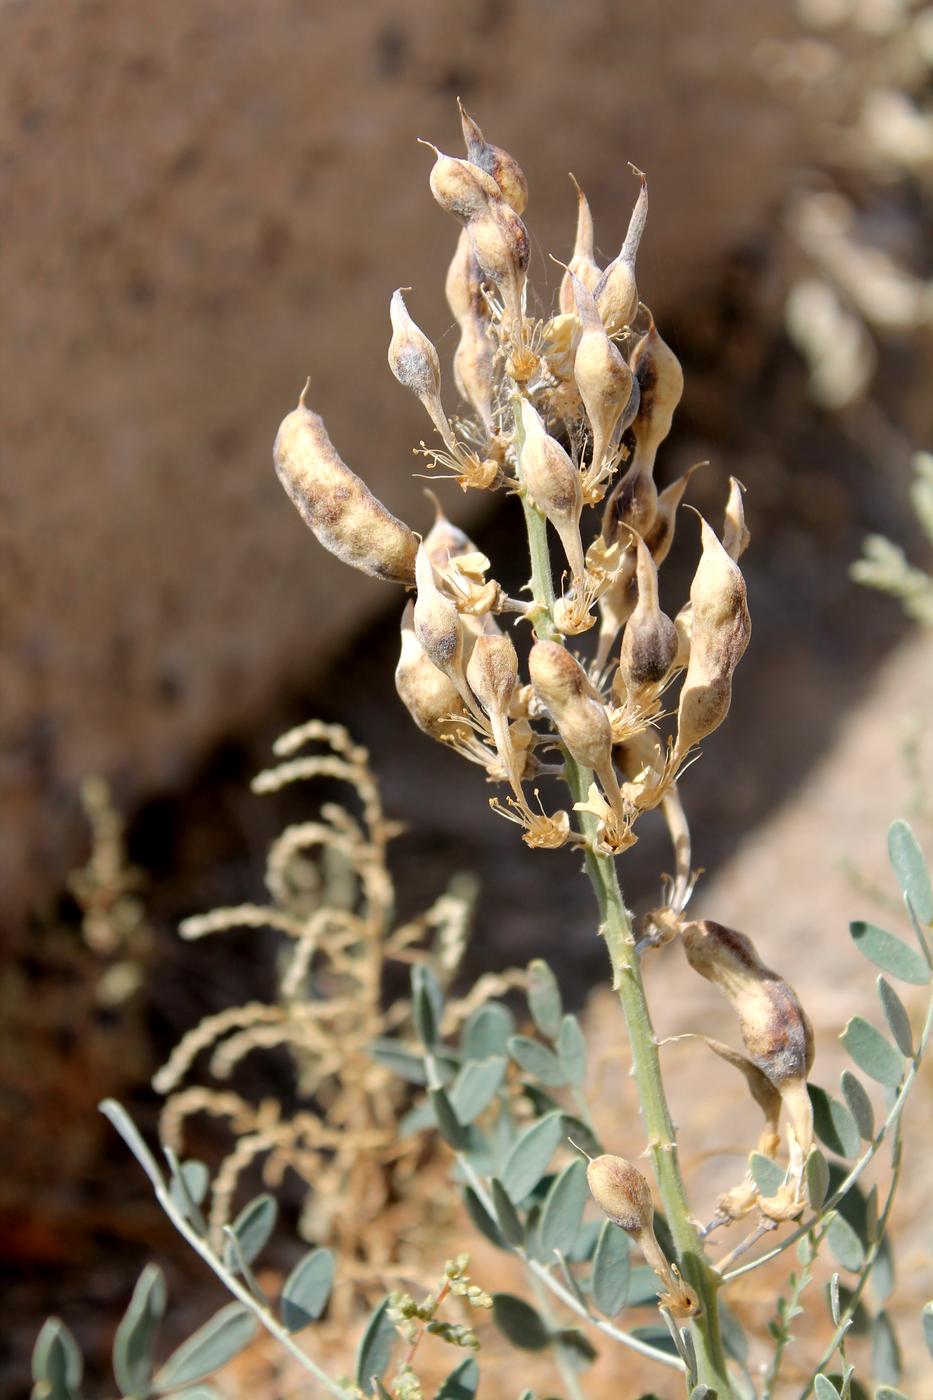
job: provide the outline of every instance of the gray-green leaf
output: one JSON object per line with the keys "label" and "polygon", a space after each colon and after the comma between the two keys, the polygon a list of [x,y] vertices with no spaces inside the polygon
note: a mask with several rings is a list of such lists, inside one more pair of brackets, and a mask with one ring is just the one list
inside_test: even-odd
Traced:
{"label": "gray-green leaf", "polygon": [[61,1320],[50,1316],[39,1331],[32,1355],[32,1374],[35,1385],[43,1387],[43,1395],[49,1400],[75,1400],[79,1394],[83,1371],[83,1359],[79,1348],[71,1332]]}
{"label": "gray-green leaf", "polygon": [[592,1275],[592,1291],[595,1304],[601,1313],[610,1318],[616,1316],[626,1303],[631,1273],[631,1241],[622,1229],[607,1220],[602,1226],[595,1254]]}
{"label": "gray-green leaf", "polygon": [[442,1383],[435,1395],[435,1400],[471,1400],[477,1390],[479,1379],[479,1368],[474,1357],[468,1357],[453,1370]]}
{"label": "gray-green leaf", "polygon": [[557,1110],[548,1114],[525,1130],[510,1150],[501,1175],[502,1184],[514,1204],[519,1205],[536,1186],[546,1170],[562,1135],[561,1116]]}
{"label": "gray-green leaf", "polygon": [[514,1018],[508,1007],[498,1002],[489,1002],[477,1009],[466,1022],[462,1037],[461,1048],[465,1059],[485,1060],[492,1056],[503,1057],[507,1054],[507,1042],[514,1029]]}
{"label": "gray-green leaf", "polygon": [[579,1087],[584,1083],[587,1069],[587,1054],[584,1036],[578,1020],[575,1016],[568,1014],[563,1017],[561,1024],[558,1045],[558,1055],[567,1080],[572,1086]]}
{"label": "gray-green leaf", "polygon": [[865,1258],[863,1246],[856,1231],[841,1215],[837,1214],[832,1219],[827,1229],[827,1241],[834,1257],[843,1268],[857,1273],[861,1268]]}
{"label": "gray-green leaf", "polygon": [[154,1388],[163,1393],[201,1380],[222,1368],[252,1340],[258,1329],[258,1320],[251,1311],[239,1303],[231,1303],[221,1309],[173,1353],[155,1377]]}
{"label": "gray-green leaf", "polygon": [[560,1032],[562,1012],[562,999],[557,979],[548,964],[540,959],[535,959],[528,965],[528,975],[529,979],[527,996],[530,1010],[536,1026],[540,1032],[550,1040],[555,1040]]}
{"label": "gray-green leaf", "polygon": [[397,1335],[394,1325],[387,1315],[390,1300],[386,1298],[379,1303],[370,1316],[358,1347],[356,1362],[356,1383],[368,1395],[373,1392],[373,1378],[381,1378],[389,1364]]}
{"label": "gray-green leaf", "polygon": [[546,1258],[552,1256],[556,1249],[566,1256],[572,1249],[581,1226],[584,1209],[589,1196],[585,1164],[577,1159],[568,1165],[554,1180],[544,1203],[539,1235],[541,1248]]}
{"label": "gray-green leaf", "polygon": [[893,823],[889,829],[888,846],[890,862],[903,892],[909,899],[918,920],[925,924],[933,924],[933,888],[923,855],[911,828],[905,821],[901,820]]}
{"label": "gray-green leaf", "polygon": [[523,1071],[542,1084],[554,1087],[567,1084],[567,1074],[560,1060],[556,1054],[538,1041],[526,1036],[517,1035],[511,1037],[508,1043],[509,1053]]}
{"label": "gray-green leaf", "polygon": [[397,1041],[390,1038],[381,1038],[371,1042],[370,1051],[373,1058],[405,1081],[419,1085],[426,1084],[426,1072],[423,1059],[405,1048]]}
{"label": "gray-green leaf", "polygon": [[115,1379],[122,1394],[134,1396],[141,1400],[150,1393],[154,1366],[154,1349],[159,1326],[166,1307],[166,1290],[163,1272],[157,1265],[150,1264],[145,1267],[136,1284],[131,1301],[118,1327],[113,1346],[112,1360]]}
{"label": "gray-green leaf", "polygon": [[484,1204],[471,1186],[467,1185],[464,1189],[464,1203],[468,1214],[475,1227],[496,1247],[505,1250],[509,1250],[509,1245],[497,1222],[491,1215]]}
{"label": "gray-green leaf", "polygon": [[749,1158],[749,1166],[756,1185],[761,1195],[766,1198],[774,1196],[784,1182],[785,1176],[785,1169],[778,1163],[758,1152],[752,1152]]}
{"label": "gray-green leaf", "polygon": [[933,1358],[933,1301],[929,1301],[923,1306],[921,1317],[925,1341],[932,1360]]}
{"label": "gray-green leaf", "polygon": [[443,1089],[432,1089],[429,1095],[430,1101],[433,1107],[439,1131],[447,1143],[456,1151],[465,1149],[469,1141],[466,1129],[460,1122],[454,1110],[449,1097]]}
{"label": "gray-green leaf", "polygon": [[[245,1205],[230,1228],[236,1236],[244,1264],[251,1264],[264,1250],[274,1229],[279,1212],[278,1201],[267,1192]],[[228,1242],[224,1251],[224,1262],[233,1274],[239,1273],[239,1263],[232,1245]]]}
{"label": "gray-green leaf", "polygon": [[[205,1162],[195,1159],[191,1159],[178,1164],[177,1174],[173,1173],[169,1189],[171,1198],[185,1217],[192,1219],[192,1205],[199,1207],[205,1198],[210,1182],[209,1170]],[[203,1228],[203,1217],[201,1223]]]}
{"label": "gray-green leaf", "polygon": [[830,1095],[827,1091],[809,1082],[807,1088],[813,1110],[814,1126],[817,1137],[831,1151],[843,1157],[853,1158],[858,1154],[860,1143],[859,1129],[848,1108]]}
{"label": "gray-green leaf", "polygon": [[507,1339],[519,1349],[533,1351],[543,1349],[549,1345],[550,1335],[547,1327],[537,1311],[522,1299],[506,1293],[494,1293],[493,1298],[493,1315],[495,1323]]}
{"label": "gray-green leaf", "polygon": [[913,1054],[913,1039],[909,1016],[898,994],[882,975],[878,977],[877,986],[884,1014],[893,1038],[898,1048],[905,1057],[911,1058]]}
{"label": "gray-green leaf", "polygon": [[506,1240],[513,1245],[520,1246],[524,1243],[525,1235],[524,1226],[510,1198],[498,1178],[493,1178],[490,1183],[493,1203],[499,1227]]}
{"label": "gray-green leaf", "polygon": [[875,925],[861,921],[855,921],[850,924],[850,933],[857,947],[875,966],[901,980],[916,985],[924,985],[930,980],[930,970],[924,957],[920,952],[889,932]]}
{"label": "gray-green leaf", "polygon": [[811,1207],[815,1212],[819,1211],[828,1194],[829,1182],[829,1169],[825,1158],[818,1148],[814,1147],[808,1155],[805,1166],[805,1171],[807,1194]]}
{"label": "gray-green leaf", "polygon": [[863,1140],[870,1141],[874,1138],[874,1110],[869,1096],[861,1082],[848,1070],[843,1070],[840,1079],[843,1095]]}
{"label": "gray-green leaf", "polygon": [[816,1375],[814,1382],[814,1389],[818,1400],[840,1400],[840,1394],[833,1382],[826,1375]]}
{"label": "gray-green leaf", "polygon": [[893,1291],[895,1279],[895,1267],[893,1254],[888,1236],[884,1235],[879,1244],[871,1274],[871,1285],[874,1296],[879,1305],[883,1305]]}
{"label": "gray-green leaf", "polygon": [[887,1312],[882,1311],[872,1320],[870,1332],[873,1379],[880,1384],[897,1385],[901,1377],[901,1359],[899,1346],[893,1325]]}
{"label": "gray-green leaf", "polygon": [[279,1303],[279,1310],[283,1323],[289,1332],[297,1332],[321,1316],[329,1298],[334,1278],[334,1258],[330,1251],[324,1248],[317,1248],[305,1255],[292,1270],[283,1287]]}
{"label": "gray-green leaf", "polygon": [[878,1082],[893,1087],[899,1084],[904,1071],[904,1063],[900,1054],[875,1027],[859,1015],[850,1019],[840,1038],[846,1049],[860,1069]]}
{"label": "gray-green leaf", "polygon": [[424,963],[416,963],[411,968],[412,1014],[418,1036],[425,1048],[430,1050],[435,1046],[443,1010],[443,995],[433,971]]}
{"label": "gray-green leaf", "polygon": [[464,1064],[450,1090],[450,1100],[459,1121],[463,1124],[470,1124],[485,1110],[494,1099],[503,1080],[507,1063],[504,1057],[496,1057],[480,1061],[470,1060]]}

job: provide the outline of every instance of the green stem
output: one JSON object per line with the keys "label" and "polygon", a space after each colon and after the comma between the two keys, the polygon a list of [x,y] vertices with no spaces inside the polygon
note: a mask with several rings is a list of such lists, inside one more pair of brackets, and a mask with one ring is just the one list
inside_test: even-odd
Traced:
{"label": "green stem", "polygon": [[[716,1280],[691,1217],[679,1165],[675,1132],[664,1090],[657,1044],[645,995],[631,921],[618,883],[614,858],[595,852],[596,817],[583,812],[581,825],[588,840],[584,862],[600,908],[602,930],[611,961],[614,988],[619,995],[629,1037],[635,1079],[649,1141],[649,1149],[664,1211],[675,1245],[679,1268],[698,1296],[702,1310],[692,1324],[698,1367],[698,1380],[715,1391],[720,1400],[728,1400],[732,1393],[719,1324]],[[535,632],[538,637],[554,637],[553,615],[554,593],[547,542],[546,521],[523,495],[531,568],[531,587],[536,608]],[[576,801],[585,801],[592,776],[567,755],[564,775]]]}
{"label": "green stem", "polygon": [[[585,866],[599,904],[602,926],[613,973],[613,986],[619,997],[628,1032],[634,1075],[648,1138],[649,1150],[665,1216],[674,1241],[679,1269],[698,1295],[702,1310],[692,1324],[697,1355],[698,1379],[725,1400],[732,1394],[719,1325],[717,1285],[690,1212],[679,1164],[676,1135],[665,1095],[658,1048],[646,998],[630,915],[624,904],[613,857],[597,854],[590,843],[585,852]],[[565,770],[567,781],[578,801],[585,800],[592,775],[568,757]],[[583,830],[592,839],[595,835],[596,817],[583,812]]]}

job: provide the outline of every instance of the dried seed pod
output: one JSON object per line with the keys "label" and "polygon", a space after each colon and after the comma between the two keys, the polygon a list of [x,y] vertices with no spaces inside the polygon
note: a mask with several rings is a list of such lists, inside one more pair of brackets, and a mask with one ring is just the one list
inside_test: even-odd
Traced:
{"label": "dried seed pod", "polygon": [[743,500],[744,486],[734,477],[730,477],[730,492],[725,512],[722,541],[725,551],[734,561],[738,561],[750,543],[751,535],[746,525]]}
{"label": "dried seed pod", "polygon": [[574,357],[573,372],[578,391],[591,426],[593,438],[589,476],[594,482],[599,478],[611,444],[631,423],[637,412],[639,401],[638,383],[617,346],[609,339],[598,313],[594,299],[578,277],[568,269],[576,310],[582,329]]}
{"label": "dried seed pod", "polygon": [[598,1206],[608,1218],[627,1232],[637,1236],[639,1232],[652,1228],[654,1209],[649,1183],[642,1173],[627,1160],[610,1154],[603,1154],[591,1160],[587,1168],[587,1179],[591,1195]]}
{"label": "dried seed pod", "polygon": [[701,516],[702,554],[690,591],[690,628],[689,659],[680,698],[674,760],[678,765],[692,747],[716,729],[726,717],[731,703],[732,675],[747,646],[751,630],[744,580],[736,563],[731,559],[707,522]]}
{"label": "dried seed pod", "polygon": [[522,215],[528,200],[528,187],[526,178],[517,161],[501,147],[487,142],[479,126],[465,110],[458,98],[462,128],[469,161],[480,168],[494,179],[506,201],[517,214]]}
{"label": "dried seed pod", "polygon": [[523,293],[530,252],[528,236],[523,222],[499,194],[496,188],[496,200],[490,199],[485,212],[469,219],[467,230],[473,252],[482,275],[495,283],[502,297],[508,319],[513,322],[521,317]]}
{"label": "dried seed pod", "polygon": [[580,475],[567,453],[546,431],[538,413],[527,400],[522,399],[520,406],[524,437],[519,457],[521,479],[533,502],[559,534],[574,580],[582,580],[586,572],[580,530],[583,501]]}
{"label": "dried seed pod", "polygon": [[741,1035],[750,1059],[777,1089],[792,1079],[805,1079],[813,1061],[813,1038],[812,1027],[792,988],[761,961],[750,939],[743,934],[710,920],[686,923],[682,930],[685,950],[691,967],[720,989],[739,1015]]}
{"label": "dried seed pod", "polygon": [[494,200],[501,200],[501,194],[493,178],[471,162],[446,155],[431,143],[421,142],[435,152],[436,160],[430,176],[430,188],[435,199],[442,209],[465,222],[480,216],[486,212],[490,198]]}
{"label": "dried seed pod", "polygon": [[638,412],[631,427],[636,441],[636,461],[640,461],[643,470],[653,470],[657,449],[670,432],[673,416],[682,396],[684,383],[682,369],[677,358],[658,333],[653,317],[649,311],[649,330],[639,341],[631,354],[630,365],[639,383],[640,399]]}
{"label": "dried seed pod", "polygon": [[574,184],[578,198],[578,208],[575,243],[573,253],[561,284],[559,295],[559,306],[561,313],[574,313],[575,305],[571,276],[576,275],[591,294],[594,290],[601,274],[594,257],[594,230],[592,217],[587,199],[572,173],[570,177]]}
{"label": "dried seed pod", "polygon": [[417,594],[413,612],[413,624],[415,635],[430,661],[462,690],[464,637],[459,615],[454,604],[440,592],[436,584],[432,566],[423,543],[417,550],[415,570],[416,574]]}
{"label": "dried seed pod", "polygon": [[684,474],[671,483],[659,493],[655,518],[644,538],[656,567],[660,567],[669,553],[674,537],[677,511],[691,477],[697,469],[708,464],[708,462],[699,462],[690,467]]}
{"label": "dried seed pod", "polygon": [[396,289],[390,301],[390,318],[393,330],[387,356],[390,369],[397,380],[417,397],[428,413],[446,445],[455,451],[456,446],[450,426],[440,400],[441,375],[438,357],[434,345],[415,323],[408,312],[401,289]]}
{"label": "dried seed pod", "polygon": [[647,183],[643,172],[634,170],[641,182],[641,189],[631,217],[626,237],[619,254],[602,273],[594,290],[595,301],[608,334],[613,336],[630,325],[638,309],[638,294],[635,273],[636,257],[647,218],[648,206]]}
{"label": "dried seed pod", "polygon": [[[653,465],[636,455],[632,464],[615,486],[607,498],[603,511],[601,533],[607,544],[626,539],[631,531],[643,536],[650,532],[656,520],[659,496],[653,477]],[[634,575],[634,559],[630,573]]]}
{"label": "dried seed pod", "polygon": [[419,729],[439,742],[449,738],[467,739],[471,732],[466,719],[467,711],[454,683],[429,660],[416,636],[413,621],[414,603],[409,601],[403,613],[401,624],[401,651],[395,674],[395,685],[398,694]]}
{"label": "dried seed pod", "polygon": [[411,586],[415,580],[415,560],[418,547],[417,536],[386,509],[357,475],[343,462],[329,438],[322,419],[305,405],[306,384],[297,406],[280,424],[273,451],[276,473],[290,499],[321,544],[342,561],[370,575]]}
{"label": "dried seed pod", "polygon": [[445,514],[438,498],[434,492],[426,489],[424,493],[435,508],[435,518],[430,530],[423,540],[423,545],[432,566],[438,570],[443,570],[451,560],[463,555],[476,552],[476,546],[467,534],[450,520]]}
{"label": "dried seed pod", "polygon": [[641,537],[636,537],[637,562],[636,569],[638,601],[626,625],[621,648],[620,670],[628,692],[635,697],[646,688],[659,686],[670,671],[677,653],[678,637],[674,622],[659,608],[657,571],[649,551]]}
{"label": "dried seed pod", "polygon": [[698,1298],[663,1253],[654,1234],[653,1221],[654,1212],[651,1191],[647,1180],[632,1163],[620,1157],[605,1154],[590,1160],[587,1169],[587,1179],[591,1195],[598,1206],[611,1221],[633,1237],[648,1264],[656,1274],[666,1289],[661,1301],[679,1321],[694,1316],[700,1311]]}
{"label": "dried seed pod", "polygon": [[508,713],[518,681],[518,658],[510,637],[501,633],[480,635],[474,644],[467,666],[467,681],[483,708],[490,716],[496,713],[504,716]]}

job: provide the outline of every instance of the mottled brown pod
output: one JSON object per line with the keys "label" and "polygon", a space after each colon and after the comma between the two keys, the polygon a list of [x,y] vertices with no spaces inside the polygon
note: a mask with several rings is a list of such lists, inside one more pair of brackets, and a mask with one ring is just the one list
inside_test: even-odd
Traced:
{"label": "mottled brown pod", "polygon": [[630,221],[626,237],[619,254],[601,275],[594,289],[594,297],[608,335],[614,335],[631,325],[638,308],[638,294],[635,273],[637,253],[646,222],[648,209],[647,183],[643,172],[635,171],[642,185]]}
{"label": "mottled brown pod", "polygon": [[345,563],[375,577],[412,586],[415,581],[415,560],[418,548],[417,536],[386,509],[357,475],[343,462],[330,440],[322,419],[305,405],[306,384],[297,408],[286,416],[278,430],[273,451],[275,470],[287,494],[320,543]]}
{"label": "mottled brown pod", "polygon": [[521,418],[524,437],[519,457],[521,477],[530,498],[559,534],[574,579],[582,579],[586,572],[580,530],[583,501],[580,474],[565,450],[546,431],[534,407],[527,400],[521,399]]}
{"label": "mottled brown pod", "polygon": [[523,212],[528,202],[528,187],[525,175],[515,158],[502,148],[487,141],[475,120],[467,113],[458,99],[463,133],[469,161],[480,168],[494,179],[507,203],[520,216]]}
{"label": "mottled brown pod", "polygon": [[465,718],[467,712],[454,683],[430,661],[415,634],[413,619],[414,603],[408,601],[401,622],[401,651],[395,674],[396,691],[418,728],[435,740],[442,741],[448,738],[468,738],[471,732]]}
{"label": "mottled brown pod", "polygon": [[659,686],[671,669],[678,650],[678,636],[673,621],[659,608],[657,571],[649,551],[641,537],[636,537],[637,562],[636,567],[638,601],[625,627],[620,656],[620,670],[628,692],[636,696],[646,688]]}

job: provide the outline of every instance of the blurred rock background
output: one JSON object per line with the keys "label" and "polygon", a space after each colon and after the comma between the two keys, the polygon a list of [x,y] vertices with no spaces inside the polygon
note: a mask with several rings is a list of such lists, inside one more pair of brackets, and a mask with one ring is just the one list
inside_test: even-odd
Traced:
{"label": "blurred rock background", "polygon": [[[0,914],[5,928],[3,1112],[16,1143],[0,1193],[23,1331],[12,1330],[11,1388],[18,1391],[35,1323],[50,1309],[79,1310],[89,1337],[101,1339],[157,1229],[93,1105],[106,1092],[137,1090],[177,1034],[256,976],[254,945],[235,946],[222,966],[173,942],[179,916],[259,891],[263,846],[297,805],[249,797],[247,783],[280,728],[311,713],[342,719],[373,751],[390,809],[410,826],[396,853],[401,899],[414,907],[462,867],[483,880],[472,970],[554,950],[580,1000],[604,969],[572,858],[533,855],[488,814],[479,776],[414,733],[391,690],[399,598],[345,570],[316,547],[272,477],[270,441],[307,375],[340,452],[416,529],[430,519],[410,453],[427,424],[385,367],[391,289],[413,284],[409,305],[448,365],[453,343],[441,283],[455,235],[427,192],[428,157],[415,136],[459,150],[455,96],[522,161],[531,183],[532,281],[546,295],[556,284],[546,253],[569,250],[575,210],[569,168],[588,192],[607,261],[624,231],[635,188],[627,160],[649,172],[651,207],[639,287],[686,366],[687,392],[659,472],[665,480],[705,457],[690,494],[700,510],[718,512],[730,471],[746,483],[754,545],[746,560],[755,637],[737,680],[734,714],[685,785],[700,863],[723,868],[716,896],[753,916],[735,852],[754,830],[792,832],[808,779],[853,715],[881,740],[891,734],[892,704],[874,674],[891,653],[908,712],[930,670],[929,651],[911,651],[897,607],[851,585],[846,571],[868,529],[916,546],[906,498],[910,452],[930,442],[933,9],[903,0],[713,0],[648,7],[605,0],[481,0],[465,6],[390,0],[340,7],[308,0],[163,0],[158,8],[112,0],[0,2],[0,376],[0,585],[4,683],[0,700]],[[145,980],[130,1013],[102,1005],[66,876],[87,854],[79,784],[89,773],[107,777],[129,822],[130,857],[147,873]],[[445,502],[518,586],[523,578],[512,513],[446,487]],[[880,796],[841,844],[853,866],[880,849],[892,808]],[[650,900],[667,852],[649,830],[629,859],[625,887]],[[841,850],[826,821],[803,883],[816,889]],[[862,798],[878,789],[869,741],[845,775]],[[680,593],[692,572],[695,547],[685,527],[678,542]]]}

